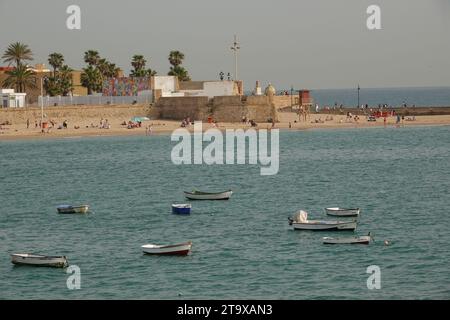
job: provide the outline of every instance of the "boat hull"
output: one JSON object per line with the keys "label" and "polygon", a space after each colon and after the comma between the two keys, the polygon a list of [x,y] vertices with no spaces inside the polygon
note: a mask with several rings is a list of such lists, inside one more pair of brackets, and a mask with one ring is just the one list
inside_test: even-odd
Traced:
{"label": "boat hull", "polygon": [[142,246],[142,251],[143,249],[144,254],[153,255],[178,255],[183,256],[188,255],[191,250],[192,246],[192,242],[188,242],[188,243],[173,245],[164,246],[154,245],[151,244]]}
{"label": "boat hull", "polygon": [[196,192],[190,193],[192,192],[184,192],[186,198],[187,198],[191,200],[229,200],[232,194],[232,191],[224,191],[226,192],[216,193],[212,193]]}
{"label": "boat hull", "polygon": [[58,213],[63,214],[84,214],[88,212],[89,208],[89,206],[88,205],[84,205],[82,206],[71,206],[57,207],[57,209]]}
{"label": "boat hull", "polygon": [[185,205],[172,205],[172,212],[173,214],[188,215],[191,213],[191,206]]}
{"label": "boat hull", "polygon": [[36,255],[24,254],[11,254],[11,262],[16,265],[26,265],[43,267],[47,267],[64,268],[68,266],[68,262],[66,256],[53,257]]}
{"label": "boat hull", "polygon": [[367,245],[371,242],[371,237],[369,236],[363,236],[363,237],[343,238],[338,238],[324,237],[323,239],[323,243],[326,244],[360,244]]}
{"label": "boat hull", "polygon": [[355,217],[359,216],[360,212],[360,210],[359,208],[353,209],[333,208],[325,208],[326,213],[330,216],[347,217]]}
{"label": "boat hull", "polygon": [[353,231],[355,230],[357,226],[357,222],[354,221],[350,222],[343,222],[329,223],[331,222],[323,223],[314,221],[310,221],[306,223],[294,222],[292,224],[295,230],[300,230],[323,231]]}

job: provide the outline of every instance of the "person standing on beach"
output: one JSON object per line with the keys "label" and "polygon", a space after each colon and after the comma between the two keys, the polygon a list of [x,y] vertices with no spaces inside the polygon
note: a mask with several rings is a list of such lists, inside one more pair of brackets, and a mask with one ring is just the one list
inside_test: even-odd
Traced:
{"label": "person standing on beach", "polygon": [[26,122],[27,128],[28,130],[29,128],[30,122],[28,118]]}

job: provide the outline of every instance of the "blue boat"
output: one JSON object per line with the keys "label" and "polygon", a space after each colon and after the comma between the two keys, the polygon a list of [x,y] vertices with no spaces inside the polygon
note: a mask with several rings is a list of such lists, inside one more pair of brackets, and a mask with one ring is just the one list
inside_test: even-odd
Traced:
{"label": "blue boat", "polygon": [[177,214],[190,214],[192,206],[190,205],[192,204],[173,204],[172,207],[172,213]]}

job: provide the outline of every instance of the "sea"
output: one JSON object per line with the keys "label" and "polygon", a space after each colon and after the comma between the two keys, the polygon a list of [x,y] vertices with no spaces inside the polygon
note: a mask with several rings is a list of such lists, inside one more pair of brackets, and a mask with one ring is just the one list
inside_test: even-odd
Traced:
{"label": "sea", "polygon": [[[410,107],[412,106],[421,107],[435,107],[450,106],[450,87],[416,87],[394,88],[368,88],[360,87],[359,94],[360,96],[359,105],[363,105],[367,104],[370,106],[386,105],[396,107],[402,106],[405,104]],[[322,107],[327,106],[341,105],[349,107],[356,107],[358,104],[358,92],[357,87],[349,89],[314,89],[310,91],[315,103]],[[283,89],[277,93],[282,94]],[[290,88],[286,89],[290,94]]]}
{"label": "sea", "polygon": [[[172,142],[169,135],[122,137],[94,137],[7,141],[0,141],[0,299],[301,299],[450,299],[450,234],[448,230],[450,223],[450,126],[416,126],[409,127],[326,129],[280,132],[279,173],[271,176],[261,176],[259,165],[174,165],[171,160]],[[323,209],[330,206],[357,207],[362,209],[356,232],[327,232],[293,231],[287,219],[300,209],[307,210],[310,219],[329,219]],[[80,268],[67,274],[69,270],[12,265],[9,254],[23,252],[67,256],[70,265]],[[234,190],[229,201],[193,201],[191,216],[178,216],[171,213],[172,203],[187,203],[182,192],[195,189],[210,191]],[[149,243],[170,244],[193,240],[192,253],[186,257],[150,256],[142,254],[141,246]],[[375,240],[369,245],[324,245],[321,237],[366,235],[371,232]],[[91,212],[84,215],[59,215],[55,209],[59,204],[90,204]],[[79,275],[79,283],[70,276]]]}

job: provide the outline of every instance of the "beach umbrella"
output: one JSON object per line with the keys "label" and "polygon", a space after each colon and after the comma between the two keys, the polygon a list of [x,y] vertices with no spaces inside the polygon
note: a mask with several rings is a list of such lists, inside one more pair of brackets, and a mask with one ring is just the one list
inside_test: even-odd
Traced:
{"label": "beach umbrella", "polygon": [[147,117],[136,117],[138,116],[134,117],[130,120],[133,122],[139,122],[147,121],[151,120]]}

